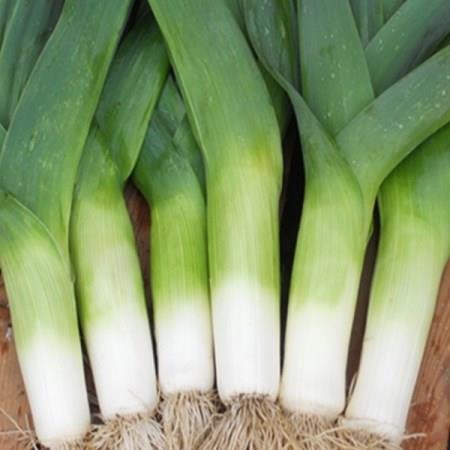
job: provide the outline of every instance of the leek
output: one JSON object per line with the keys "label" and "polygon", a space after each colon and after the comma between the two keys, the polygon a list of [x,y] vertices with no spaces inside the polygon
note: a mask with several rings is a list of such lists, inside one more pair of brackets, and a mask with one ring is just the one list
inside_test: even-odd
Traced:
{"label": "leek", "polygon": [[0,157],[0,185],[3,190],[0,208],[0,260],[10,304],[18,355],[38,438],[45,445],[51,448],[82,448],[80,441],[88,430],[90,421],[68,251],[68,227],[73,189],[78,163],[104,79],[128,10],[128,2],[113,0],[108,5],[82,0],[67,0],[60,18],[27,83],[5,139]]}
{"label": "leek", "polygon": [[204,156],[206,176],[208,245],[217,384],[220,397],[229,408],[205,444],[204,448],[251,448],[266,437],[265,446],[277,448],[279,436],[278,422],[279,412],[274,403],[278,393],[280,362],[278,205],[281,185],[282,166],[280,134],[266,86],[244,37],[224,1],[194,0],[149,0],[150,4],[163,33],[186,105],[191,124]]}
{"label": "leek", "polygon": [[358,374],[345,414],[344,425],[356,431],[347,435],[348,440],[346,448],[353,443],[354,448],[370,448],[376,444],[385,448],[396,448],[402,439],[413,392],[432,319],[441,276],[450,255],[450,212],[448,205],[450,194],[450,126],[447,125],[424,143],[393,172],[382,185],[379,197],[379,204],[382,230],[371,293],[362,357]]}
{"label": "leek", "polygon": [[210,312],[206,232],[206,208],[204,190],[204,173],[202,157],[191,131],[182,99],[173,80],[169,78],[162,93],[157,109],[152,119],[133,177],[134,181],[149,203],[151,210],[150,262],[152,293],[158,360],[159,383],[164,399],[162,410],[162,419],[169,447],[183,449],[198,448],[200,439],[210,427],[216,408],[213,391],[214,383],[214,372],[212,330]]}
{"label": "leek", "polygon": [[153,350],[142,278],[132,226],[123,195],[124,183],[131,174],[143,142],[150,118],[168,71],[168,58],[161,35],[154,22],[145,16],[133,28],[124,39],[113,62],[102,93],[80,165],[73,206],[70,241],[76,277],[76,290],[79,304],[81,325],[93,373],[101,413],[104,424],[94,430],[91,443],[93,448],[118,449],[162,448],[163,438],[159,425],[153,418],[158,400]]}
{"label": "leek", "polygon": [[[321,432],[332,426],[334,419],[345,406],[345,370],[349,333],[347,315],[352,319],[351,309],[358,288],[359,274],[370,224],[370,212],[364,217],[362,192],[357,179],[324,127],[335,136],[358,112],[372,102],[373,93],[362,47],[348,2],[341,2],[332,10],[327,10],[323,2],[316,3],[305,1],[299,10],[299,21],[303,92],[310,107],[319,119],[321,124],[295,94],[291,93],[296,105],[304,156],[306,184],[300,231],[292,274],[280,401],[286,410],[293,413],[294,429],[299,440],[312,439],[311,449]],[[315,29],[323,35],[312,48],[306,45]]]}
{"label": "leek", "polygon": [[[332,426],[345,405],[345,374],[348,344],[364,252],[370,231],[373,205],[380,183],[398,163],[421,142],[450,120],[450,105],[444,101],[450,85],[449,48],[443,50],[374,100],[365,58],[348,2],[337,2],[331,12],[325,2],[304,0],[299,5],[299,20],[303,92],[310,107],[320,120],[318,122],[293,86],[275,69],[260,42],[265,29],[254,26],[251,35],[258,53],[288,92],[294,105],[299,123],[306,169],[306,192],[292,278],[280,402],[302,422],[304,427],[295,427],[300,438],[324,439],[323,427]],[[324,445],[335,445],[330,441]]]}

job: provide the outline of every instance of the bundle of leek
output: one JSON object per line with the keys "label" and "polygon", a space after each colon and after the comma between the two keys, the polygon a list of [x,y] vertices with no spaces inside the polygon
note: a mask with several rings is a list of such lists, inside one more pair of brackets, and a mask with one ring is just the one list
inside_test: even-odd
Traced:
{"label": "bundle of leek", "polygon": [[216,402],[214,396],[214,370],[207,259],[204,171],[202,157],[191,130],[184,105],[173,79],[169,78],[163,91],[133,175],[133,180],[149,202],[151,210],[150,266],[159,373],[159,382],[163,395],[162,418],[169,449],[194,449],[199,447],[199,441],[210,428],[212,417],[216,410]]}
{"label": "bundle of leek", "polygon": [[162,432],[154,417],[158,399],[153,349],[142,278],[132,226],[123,195],[124,184],[132,172],[145,136],[150,118],[167,75],[169,63],[162,37],[154,22],[145,15],[125,37],[113,62],[102,93],[80,165],[72,212],[70,243],[77,280],[76,289],[80,312],[80,320],[89,357],[104,425],[95,428],[89,444],[98,449],[136,449],[161,448],[163,444]]}
{"label": "bundle of leek", "polygon": [[[281,401],[284,407],[293,413],[301,439],[320,434],[324,428],[332,427],[345,405],[345,374],[349,338],[364,252],[370,230],[373,206],[378,188],[385,177],[414,148],[450,120],[450,105],[441,99],[450,87],[450,48],[444,49],[374,100],[368,66],[379,67],[375,62],[388,54],[391,65],[378,75],[375,90],[379,93],[414,64],[417,55],[408,50],[402,57],[392,57],[405,34],[405,17],[428,17],[421,30],[433,25],[440,29],[448,14],[449,2],[437,1],[432,4],[410,0],[380,30],[364,54],[348,1],[334,2],[331,9],[329,2],[304,0],[298,4],[303,93],[309,106],[280,73],[275,74],[288,92],[295,107],[301,135],[306,169],[306,191],[292,280],[281,392]],[[250,35],[260,56],[272,71],[276,70],[263,44],[264,28],[253,19]],[[407,44],[424,56],[440,34],[422,39],[421,31]],[[247,0],[247,8],[258,9],[258,3]],[[255,20],[258,16],[251,9],[247,13]],[[376,42],[388,42],[388,46],[377,47]],[[308,105],[321,121],[312,115]]]}
{"label": "bundle of leek", "polygon": [[149,0],[150,4],[165,38],[194,131],[204,156],[206,177],[208,246],[217,382],[219,394],[228,409],[202,447],[236,449],[265,445],[270,448],[277,448],[280,437],[279,423],[280,415],[275,403],[279,388],[280,356],[278,210],[282,168],[280,135],[275,115],[264,80],[242,33],[224,1],[196,0]]}
{"label": "bundle of leek", "polygon": [[51,448],[82,448],[81,440],[88,430],[90,421],[68,252],[68,226],[73,188],[78,164],[94,111],[119,35],[127,14],[129,2],[113,0],[106,5],[102,2],[93,3],[86,0],[67,0],[60,18],[27,83],[10,125],[0,156],[0,185],[2,189],[0,200],[0,261],[10,303],[15,340],[36,431],[39,441]]}

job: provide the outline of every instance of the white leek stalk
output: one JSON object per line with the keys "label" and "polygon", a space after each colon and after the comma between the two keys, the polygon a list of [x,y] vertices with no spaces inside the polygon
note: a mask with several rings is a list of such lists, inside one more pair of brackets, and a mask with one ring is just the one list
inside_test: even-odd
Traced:
{"label": "white leek stalk", "polygon": [[392,173],[382,185],[379,197],[381,224],[381,236],[372,288],[361,363],[355,384],[345,414],[344,425],[357,430],[351,437],[355,440],[361,439],[355,448],[385,439],[385,447],[399,445],[403,437],[410,404],[432,319],[441,276],[450,255],[450,212],[448,205],[450,194],[450,127],[446,126],[426,142]]}
{"label": "white leek stalk", "polygon": [[0,198],[0,221],[1,235],[0,246],[2,271],[10,303],[15,343],[31,409],[36,432],[40,442],[51,448],[70,443],[78,449],[79,441],[89,429],[90,417],[84,375],[73,288],[68,262],[41,222],[25,207],[3,192]]}
{"label": "white leek stalk", "polygon": [[168,72],[168,60],[161,34],[149,17],[143,17],[123,40],[109,72],[80,165],[71,224],[71,246],[76,276],[76,287],[80,310],[80,320],[91,364],[102,417],[105,423],[93,431],[91,444],[93,448],[118,449],[135,449],[160,448],[164,443],[160,427],[154,418],[158,397],[153,349],[143,283],[132,226],[123,195],[124,183],[131,173],[143,142],[150,118]]}
{"label": "white leek stalk", "polygon": [[134,172],[133,179],[150,204],[151,212],[150,264],[152,293],[158,360],[159,383],[163,396],[162,415],[163,425],[170,448],[198,448],[200,440],[211,427],[213,414],[217,412],[214,400],[214,370],[212,332],[210,311],[206,232],[206,207],[204,191],[204,178],[202,157],[191,130],[184,105],[173,79],[169,78],[162,93]]}

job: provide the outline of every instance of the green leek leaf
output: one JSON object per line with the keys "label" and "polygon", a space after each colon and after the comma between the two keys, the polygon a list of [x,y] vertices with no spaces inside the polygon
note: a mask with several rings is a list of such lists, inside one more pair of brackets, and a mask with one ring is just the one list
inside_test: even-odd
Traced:
{"label": "green leek leaf", "polygon": [[401,6],[404,2],[404,0],[383,0],[383,9],[384,21],[386,22]]}
{"label": "green leek leaf", "polygon": [[384,22],[383,7],[383,0],[351,0],[351,5],[362,43],[365,48],[372,38],[382,26]]}
{"label": "green leek leaf", "polygon": [[364,53],[348,0],[335,2],[334,7],[330,8],[327,0],[302,0],[299,5],[299,23],[300,53],[302,85],[304,98],[313,112],[324,126],[334,135],[339,131],[358,113],[373,100],[373,91]]}
{"label": "green leek leaf", "polygon": [[109,3],[107,9],[102,3],[93,3],[87,0],[67,0],[60,19],[33,71],[33,75],[26,86],[10,127],[0,155],[0,186],[15,197],[41,219],[58,243],[67,253],[68,241],[68,225],[76,173],[84,144],[112,55],[115,49],[119,31],[129,7],[129,2],[117,1]]}
{"label": "green leek leaf", "polygon": [[370,41],[366,49],[366,56],[374,88],[377,93],[381,93],[398,80],[404,76],[428,57],[437,47],[446,34],[450,33],[450,2],[446,0],[407,0]]}
{"label": "green leek leaf", "polygon": [[[0,48],[0,121],[7,129],[24,87],[40,53],[53,29],[60,14],[62,6],[62,0],[51,1],[47,0],[15,0],[9,14]],[[2,0],[2,7],[6,8],[9,1]]]}

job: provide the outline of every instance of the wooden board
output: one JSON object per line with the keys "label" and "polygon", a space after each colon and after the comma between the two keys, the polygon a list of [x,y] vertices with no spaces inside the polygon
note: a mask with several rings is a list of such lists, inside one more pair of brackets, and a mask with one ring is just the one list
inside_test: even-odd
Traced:
{"label": "wooden board", "polygon": [[[408,450],[447,450],[450,424],[450,263],[442,280],[439,299],[427,348],[410,413],[408,424],[408,433],[425,433],[425,437],[407,442],[404,448]],[[23,446],[17,443],[19,434],[8,434],[15,431],[15,423],[22,428],[27,428],[27,416],[29,419],[29,411],[15,351],[6,296],[3,288],[0,284],[0,450],[21,450]],[[148,239],[149,215],[145,203],[134,189],[128,187],[127,192],[128,203],[135,227],[137,241],[141,258],[146,286],[148,293]],[[362,306],[355,324],[355,345],[363,330],[364,297],[360,303]],[[367,276],[364,280],[365,286],[360,292],[363,297],[367,295],[369,281]],[[369,252],[367,273],[369,273],[373,255]],[[350,367],[357,367],[357,361],[352,360]],[[357,349],[351,354],[358,354]]]}

